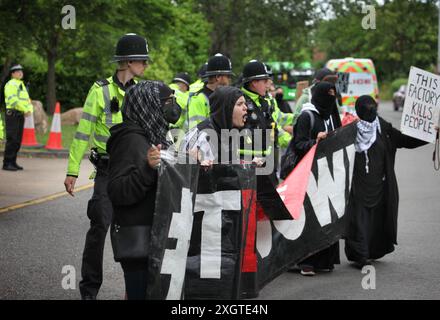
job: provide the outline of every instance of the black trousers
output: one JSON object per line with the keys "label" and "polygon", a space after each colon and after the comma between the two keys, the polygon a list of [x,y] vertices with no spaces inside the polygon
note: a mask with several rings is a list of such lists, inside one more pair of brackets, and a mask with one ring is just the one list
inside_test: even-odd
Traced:
{"label": "black trousers", "polygon": [[24,124],[24,114],[20,112],[15,110],[7,109],[5,115],[6,137],[6,142],[3,163],[5,165],[11,164],[15,164],[16,162],[17,155],[20,149],[23,134]]}
{"label": "black trousers", "polygon": [[90,228],[87,233],[86,237],[81,270],[82,278],[79,284],[80,293],[82,297],[87,296],[97,296],[103,280],[103,257],[105,240],[108,229],[111,223],[113,211],[112,205],[107,193],[108,175],[107,166],[98,166],[97,173],[95,180],[94,191],[92,198],[88,201],[87,215],[90,220]]}
{"label": "black trousers", "polygon": [[126,288],[127,300],[145,300],[147,292],[148,270],[148,259],[143,260],[121,261],[121,266],[123,270],[124,274],[124,279]]}

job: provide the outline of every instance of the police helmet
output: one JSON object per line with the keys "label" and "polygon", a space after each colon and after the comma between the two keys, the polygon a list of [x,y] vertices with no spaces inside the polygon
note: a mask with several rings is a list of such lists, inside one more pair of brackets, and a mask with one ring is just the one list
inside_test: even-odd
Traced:
{"label": "police helmet", "polygon": [[209,59],[208,62],[206,74],[206,77],[209,77],[219,75],[234,75],[232,71],[232,64],[230,60],[225,56],[219,53]]}
{"label": "police helmet", "polygon": [[251,60],[244,66],[243,73],[243,83],[247,83],[253,80],[260,80],[267,79],[271,78],[271,77],[267,68],[265,64],[257,60]]}
{"label": "police helmet", "polygon": [[121,37],[116,45],[116,49],[113,61],[115,62],[124,61],[141,61],[149,59],[148,51],[148,44],[145,38],[142,37],[133,33],[129,33]]}
{"label": "police helmet", "polygon": [[191,80],[189,74],[187,72],[184,72],[176,74],[174,78],[173,77],[173,82],[181,82],[185,84],[189,87],[191,82]]}
{"label": "police helmet", "polygon": [[23,68],[20,64],[17,64],[13,65],[10,69],[10,73],[12,73],[16,71],[22,71],[23,69]]}

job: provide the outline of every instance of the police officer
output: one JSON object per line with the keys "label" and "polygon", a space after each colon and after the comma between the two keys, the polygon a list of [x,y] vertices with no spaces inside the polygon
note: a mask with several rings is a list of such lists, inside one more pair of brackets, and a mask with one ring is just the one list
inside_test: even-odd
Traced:
{"label": "police officer", "polygon": [[190,85],[190,87],[189,91],[192,93],[198,92],[198,91],[202,89],[206,82],[207,81],[206,74],[208,63],[206,62],[200,67],[197,73],[198,78],[195,82]]}
{"label": "police officer", "polygon": [[189,94],[190,94],[189,90],[191,81],[189,74],[187,72],[177,73],[173,79],[172,83],[169,87],[174,90],[174,94],[176,98],[176,101],[182,110],[181,115],[179,119],[176,124],[175,124],[170,127],[186,130],[185,125],[185,121],[187,118],[187,107],[189,99]]}
{"label": "police officer", "polygon": [[70,149],[67,174],[64,184],[67,192],[73,196],[75,183],[79,174],[80,164],[91,138],[96,149],[92,154],[91,159],[96,169],[94,192],[88,204],[87,215],[91,221],[89,230],[86,237],[82,263],[82,279],[79,286],[82,299],[95,300],[102,283],[103,253],[106,234],[112,218],[112,206],[107,194],[108,158],[106,151],[106,143],[110,135],[109,129],[114,125],[122,122],[121,107],[126,90],[135,84],[134,77],[143,75],[149,58],[147,41],[143,37],[130,33],[120,38],[117,44],[114,60],[119,65],[114,75],[106,79],[95,82],[89,92],[85,102],[82,116],[74,139]]}
{"label": "police officer", "polygon": [[3,121],[1,115],[0,116],[0,140],[3,140],[4,138],[4,130]]}
{"label": "police officer", "polygon": [[23,168],[16,163],[17,154],[21,146],[24,126],[24,117],[30,115],[33,111],[33,107],[28,92],[24,83],[22,80],[24,75],[22,66],[18,64],[11,67],[10,71],[11,75],[11,79],[6,84],[4,89],[6,108],[5,118],[6,132],[6,143],[3,164],[3,170],[12,171],[23,170]]}
{"label": "police officer", "polygon": [[[276,101],[267,95],[267,87],[270,77],[266,65],[258,60],[252,60],[244,66],[243,73],[243,87],[241,88],[246,98],[248,110],[248,116],[246,126],[249,130],[259,129],[263,130],[263,140],[261,145],[257,146],[253,142],[252,150],[240,149],[242,156],[251,154],[254,157],[263,157],[273,156],[275,165],[278,163],[278,147],[286,148],[292,137],[290,134],[282,129],[281,125],[289,125],[293,119],[292,115],[282,114],[276,104]],[[273,145],[267,145],[266,140],[273,142]],[[268,132],[270,132],[270,138],[267,137]],[[283,123],[280,125],[280,120]]]}
{"label": "police officer", "polygon": [[201,90],[200,90],[191,97],[188,108],[189,128],[190,130],[199,123],[210,117],[210,111],[209,98],[218,86],[229,86],[233,75],[231,61],[225,56],[219,53],[209,59],[208,62],[206,74],[208,81]]}

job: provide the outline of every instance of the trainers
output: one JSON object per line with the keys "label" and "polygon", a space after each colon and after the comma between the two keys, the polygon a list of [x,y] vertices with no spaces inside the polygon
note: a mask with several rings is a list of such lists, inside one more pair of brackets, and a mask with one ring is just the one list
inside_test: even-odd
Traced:
{"label": "trainers", "polygon": [[302,267],[301,270],[301,275],[306,276],[314,276],[316,274],[313,267]]}

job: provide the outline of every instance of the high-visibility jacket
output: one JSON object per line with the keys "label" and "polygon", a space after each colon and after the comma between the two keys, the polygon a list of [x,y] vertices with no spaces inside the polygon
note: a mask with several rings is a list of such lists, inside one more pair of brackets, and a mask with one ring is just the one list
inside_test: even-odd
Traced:
{"label": "high-visibility jacket", "polygon": [[190,93],[188,92],[182,92],[177,84],[173,83],[168,86],[175,91],[174,96],[175,94],[177,104],[180,106],[182,110],[181,115],[178,121],[173,125],[170,126],[173,128],[178,128],[187,131],[188,121],[187,122],[188,112],[187,114],[189,98]]}
{"label": "high-visibility jacket", "polygon": [[190,97],[188,108],[189,129],[191,129],[203,121],[210,117],[210,109],[209,96],[207,95],[207,91],[210,91],[206,86]]}
{"label": "high-visibility jacket", "polygon": [[[273,107],[272,117],[275,123],[275,127],[278,133],[277,141],[279,146],[286,149],[292,137],[289,133],[283,130],[282,127],[288,125],[292,125],[293,119],[293,114],[286,114],[281,112],[278,107],[274,98],[272,102],[270,97],[263,98],[268,102],[269,106]],[[246,100],[251,101],[256,107],[261,108],[260,97],[259,95],[248,90],[243,87],[241,89],[245,95]],[[266,129],[270,129],[269,127]]]}
{"label": "high-visibility jacket", "polygon": [[4,138],[4,130],[3,121],[1,115],[0,116],[0,140],[3,140]]}
{"label": "high-visibility jacket", "polygon": [[200,79],[198,79],[198,80],[191,84],[190,87],[189,92],[191,92],[195,93],[199,91],[204,87],[205,83]]}
{"label": "high-visibility jacket", "polygon": [[33,106],[30,99],[28,92],[24,83],[22,80],[12,78],[12,79],[7,82],[4,89],[6,109],[13,109],[23,113],[33,112]]}
{"label": "high-visibility jacket", "polygon": [[[67,175],[72,176],[78,176],[81,162],[89,146],[89,140],[92,138],[93,145],[97,148],[99,153],[106,154],[106,144],[110,134],[109,130],[112,126],[122,122],[122,118],[121,107],[124,99],[125,91],[115,83],[113,76],[109,78],[95,82],[88,93],[84,106],[81,120],[80,121],[73,141],[70,148]],[[119,111],[111,110],[110,105],[115,103],[117,99]]]}

